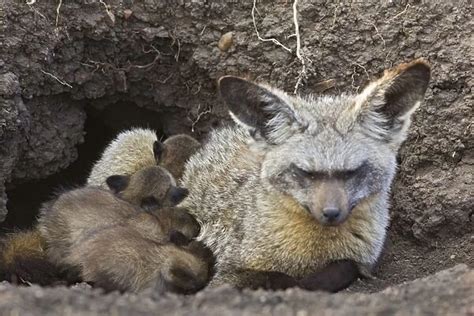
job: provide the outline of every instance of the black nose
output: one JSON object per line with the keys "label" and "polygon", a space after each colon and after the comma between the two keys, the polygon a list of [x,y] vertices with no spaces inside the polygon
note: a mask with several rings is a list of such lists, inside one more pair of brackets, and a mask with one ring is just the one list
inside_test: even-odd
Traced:
{"label": "black nose", "polygon": [[339,209],[335,208],[327,208],[323,210],[323,213],[324,219],[328,221],[329,222],[333,222],[338,220],[341,214],[341,212]]}

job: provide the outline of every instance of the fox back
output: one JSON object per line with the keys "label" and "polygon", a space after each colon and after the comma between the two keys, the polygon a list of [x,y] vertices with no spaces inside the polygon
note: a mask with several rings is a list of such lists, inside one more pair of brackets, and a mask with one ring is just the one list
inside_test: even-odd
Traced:
{"label": "fox back", "polygon": [[221,95],[237,125],[214,131],[205,147],[190,159],[183,178],[183,185],[190,189],[190,194],[181,206],[188,208],[197,218],[201,225],[201,238],[217,255],[217,275],[214,284],[228,282],[240,285],[236,270],[244,268],[284,272],[298,278],[313,272],[332,260],[350,259],[369,266],[375,263],[381,252],[389,219],[388,212],[389,191],[396,169],[396,155],[401,144],[405,139],[411,115],[423,99],[430,77],[430,68],[423,60],[417,60],[386,71],[381,78],[372,82],[358,95],[292,97],[277,89],[264,85],[259,85],[240,78],[227,76],[220,79],[219,86]]}

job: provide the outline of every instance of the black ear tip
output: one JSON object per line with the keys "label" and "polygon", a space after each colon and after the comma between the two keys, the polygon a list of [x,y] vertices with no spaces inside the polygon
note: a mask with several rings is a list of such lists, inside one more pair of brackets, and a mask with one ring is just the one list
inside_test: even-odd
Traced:
{"label": "black ear tip", "polygon": [[406,65],[406,69],[405,72],[409,72],[415,76],[419,79],[427,82],[430,80],[431,74],[431,67],[429,63],[424,59],[423,58],[419,58]]}
{"label": "black ear tip", "polygon": [[106,183],[111,190],[116,193],[123,191],[128,185],[129,179],[129,177],[122,175],[111,175],[113,176],[109,176],[106,180]]}
{"label": "black ear tip", "polygon": [[154,156],[157,161],[158,162],[162,157],[164,150],[164,144],[160,141],[156,140],[153,144],[153,152]]}
{"label": "black ear tip", "polygon": [[189,190],[185,188],[179,187],[172,187],[170,191],[171,197],[172,202],[173,202],[176,204],[178,204],[183,200],[189,195]]}

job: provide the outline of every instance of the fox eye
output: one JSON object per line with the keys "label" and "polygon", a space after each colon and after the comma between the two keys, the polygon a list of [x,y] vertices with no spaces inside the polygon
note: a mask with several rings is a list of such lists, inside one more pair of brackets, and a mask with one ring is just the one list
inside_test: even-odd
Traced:
{"label": "fox eye", "polygon": [[325,177],[325,173],[320,172],[316,171],[310,171],[303,169],[299,167],[294,164],[291,165],[294,173],[298,176],[302,178],[318,179],[321,178]]}
{"label": "fox eye", "polygon": [[359,169],[355,169],[353,170],[347,170],[339,172],[339,175],[338,173],[337,177],[342,179],[343,180],[348,180],[352,178],[357,174],[358,170]]}
{"label": "fox eye", "polygon": [[362,174],[367,173],[367,168],[369,168],[369,165],[367,161],[364,161],[360,166],[354,169],[339,171],[336,174],[337,177],[343,180],[348,180],[354,178],[358,175]]}

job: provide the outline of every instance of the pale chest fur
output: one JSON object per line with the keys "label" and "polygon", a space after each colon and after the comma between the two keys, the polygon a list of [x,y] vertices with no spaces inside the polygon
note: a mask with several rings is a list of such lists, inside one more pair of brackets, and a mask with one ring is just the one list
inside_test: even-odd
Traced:
{"label": "pale chest fur", "polygon": [[379,196],[363,202],[342,225],[333,227],[322,226],[310,215],[290,198],[270,196],[267,203],[260,203],[257,211],[252,214],[244,224],[244,231],[250,232],[243,238],[241,257],[244,267],[260,270],[270,270],[284,272],[294,276],[302,276],[315,271],[329,261],[337,259],[354,259],[360,263],[373,264],[379,256],[385,237],[385,232],[388,221],[388,212]]}

